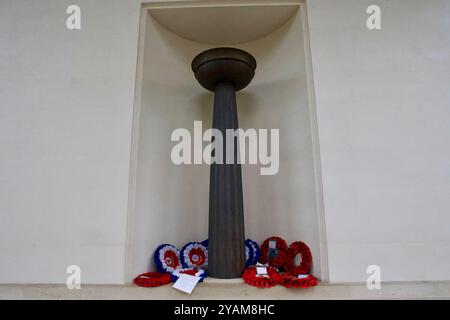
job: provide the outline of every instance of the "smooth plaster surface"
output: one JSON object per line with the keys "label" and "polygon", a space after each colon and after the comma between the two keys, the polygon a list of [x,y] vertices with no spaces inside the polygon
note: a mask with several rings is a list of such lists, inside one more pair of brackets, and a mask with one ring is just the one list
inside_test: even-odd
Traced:
{"label": "smooth plaster surface", "polygon": [[[404,0],[384,1],[319,0],[307,2],[321,154],[330,278],[332,282],[363,281],[367,278],[366,267],[377,264],[385,281],[450,280],[450,49],[450,2],[445,0],[417,1]],[[382,30],[371,30],[366,29],[367,7],[375,3],[380,5]]]}
{"label": "smooth plaster surface", "polygon": [[73,264],[81,266],[83,280],[87,283],[123,283],[125,251],[132,118],[140,6],[138,1],[123,1],[117,0],[97,1],[81,0],[76,2],[82,9],[81,30],[69,31],[66,27],[66,8],[74,2],[57,0],[33,1],[1,0],[0,5],[0,167],[0,283],[66,283],[66,268]]}
{"label": "smooth plaster surface", "polygon": [[[82,31],[68,31],[65,27],[66,9],[73,1],[59,0],[32,1],[4,0],[0,2],[0,237],[0,283],[64,283],[67,277],[66,268],[69,264],[80,264],[84,283],[121,283],[125,282],[124,267],[129,173],[140,1],[76,1],[82,7]],[[450,74],[449,2],[444,0],[414,0],[376,1],[382,9],[382,30],[369,31],[365,26],[367,6],[375,3],[364,0],[307,0],[324,189],[330,277],[331,282],[365,282],[367,265],[374,264],[381,266],[383,280],[450,280],[450,215],[450,138],[450,98],[449,94]],[[51,292],[51,285],[37,288],[40,293]],[[429,290],[419,285],[415,296]],[[267,291],[266,295],[276,295],[276,291]]]}

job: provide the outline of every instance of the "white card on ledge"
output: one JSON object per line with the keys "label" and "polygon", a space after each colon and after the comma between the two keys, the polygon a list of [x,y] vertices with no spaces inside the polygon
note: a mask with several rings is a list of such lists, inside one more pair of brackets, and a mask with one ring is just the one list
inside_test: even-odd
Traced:
{"label": "white card on ledge", "polygon": [[267,275],[267,269],[268,268],[264,267],[257,266],[257,275]]}
{"label": "white card on ledge", "polygon": [[201,278],[199,277],[186,274],[181,274],[175,283],[174,282],[173,288],[177,289],[186,293],[191,294],[193,290]]}
{"label": "white card on ledge", "polygon": [[308,274],[299,274],[298,277],[298,279],[303,279],[308,277],[310,275]]}
{"label": "white card on ledge", "polygon": [[276,247],[276,245],[277,241],[275,240],[270,240],[268,246],[270,249],[275,249]]}

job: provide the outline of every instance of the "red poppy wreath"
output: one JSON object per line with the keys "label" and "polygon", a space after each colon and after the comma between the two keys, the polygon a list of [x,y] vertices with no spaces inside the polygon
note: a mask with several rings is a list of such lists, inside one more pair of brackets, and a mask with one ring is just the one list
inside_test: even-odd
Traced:
{"label": "red poppy wreath", "polygon": [[317,278],[316,278],[312,275],[302,275],[298,276],[287,273],[282,276],[282,280],[281,285],[282,285],[287,288],[306,288],[316,286],[318,282]]}
{"label": "red poppy wreath", "polygon": [[260,250],[261,252],[260,258],[260,262],[264,264],[269,264],[270,266],[277,267],[283,266],[286,262],[288,258],[288,250],[287,245],[285,240],[279,237],[274,236],[265,240],[261,246]]}
{"label": "red poppy wreath", "polygon": [[134,280],[135,284],[142,287],[156,287],[168,284],[168,283],[172,282],[170,275],[170,273],[150,272],[146,272],[148,273],[143,273],[137,276]]}
{"label": "red poppy wreath", "polygon": [[252,286],[263,288],[269,288],[277,285],[281,283],[283,279],[278,273],[276,269],[272,267],[267,267],[267,276],[258,275],[256,267],[253,266],[246,269],[245,270],[242,276],[244,282]]}
{"label": "red poppy wreath", "polygon": [[199,282],[202,282],[204,278],[206,278],[208,274],[204,270],[200,269],[192,268],[182,268],[175,270],[170,276],[173,282],[176,282],[180,276],[181,274],[185,274],[198,277],[200,278]]}
{"label": "red poppy wreath", "polygon": [[[288,249],[288,258],[284,266],[286,270],[290,273],[294,275],[303,274],[309,274],[311,268],[312,260],[312,255],[310,249],[304,242],[298,241],[291,244]],[[295,257],[300,254],[301,259],[301,263],[298,265],[295,264]]]}

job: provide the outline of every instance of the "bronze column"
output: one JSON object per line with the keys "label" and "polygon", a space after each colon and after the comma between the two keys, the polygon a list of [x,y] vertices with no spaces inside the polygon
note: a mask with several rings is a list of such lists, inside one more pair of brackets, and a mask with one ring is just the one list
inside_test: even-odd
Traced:
{"label": "bronze column", "polygon": [[209,217],[209,232],[208,269],[210,276],[224,279],[240,277],[245,267],[245,250],[244,246],[245,236],[241,166],[237,160],[238,141],[235,137],[232,146],[234,150],[234,161],[230,164],[226,163],[226,148],[227,144],[226,129],[238,129],[238,119],[235,92],[247,86],[253,78],[256,65],[254,57],[242,50],[231,48],[215,48],[201,53],[194,58],[192,66],[196,78],[202,86],[208,90],[215,92],[214,100],[213,127],[221,131],[223,138],[223,163],[211,163],[210,174]]}

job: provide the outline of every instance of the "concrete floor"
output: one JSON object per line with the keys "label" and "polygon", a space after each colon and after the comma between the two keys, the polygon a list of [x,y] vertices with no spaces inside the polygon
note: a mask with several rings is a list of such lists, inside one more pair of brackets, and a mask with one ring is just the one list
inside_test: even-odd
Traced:
{"label": "concrete floor", "polygon": [[107,299],[194,299],[235,299],[239,300],[252,299],[267,299],[271,300],[284,299],[450,299],[450,282],[414,282],[382,283],[380,290],[368,290],[364,284],[320,284],[314,288],[302,289],[289,289],[279,286],[268,289],[260,289],[244,284],[241,280],[225,281],[218,281],[214,279],[210,279],[204,283],[199,284],[191,295],[186,294],[174,289],[169,285],[156,288],[143,288],[132,285],[82,285],[81,290],[70,290],[64,285],[39,284],[27,285],[0,285],[0,299]]}

